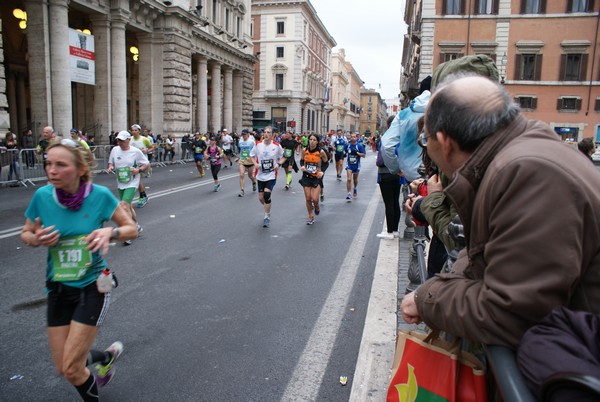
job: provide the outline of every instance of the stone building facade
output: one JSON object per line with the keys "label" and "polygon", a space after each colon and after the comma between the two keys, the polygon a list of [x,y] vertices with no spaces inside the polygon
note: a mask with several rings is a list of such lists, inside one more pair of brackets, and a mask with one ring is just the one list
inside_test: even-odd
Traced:
{"label": "stone building facade", "polygon": [[254,127],[258,129],[270,124],[280,131],[309,132],[324,133],[328,131],[330,106],[327,91],[331,81],[331,50],[337,44],[321,21],[309,0],[290,0],[286,1],[252,0],[252,9],[254,50],[257,60],[255,68],[253,100],[254,106]]}
{"label": "stone building facade", "polygon": [[409,25],[404,42],[401,85],[404,106],[418,93],[419,83],[441,63],[464,55],[485,54],[495,60],[503,83],[528,118],[546,121],[564,140],[577,141],[590,136],[600,142],[600,64],[598,20],[600,3],[589,0],[576,1],[564,0],[416,0],[407,2],[403,19]]}
{"label": "stone building facade", "polygon": [[340,129],[346,132],[354,132],[360,130],[361,90],[363,87],[363,82],[351,63],[346,58],[345,50],[342,48],[332,54],[332,71],[333,71],[331,104],[333,109],[330,115],[330,121],[331,129],[337,130]]}
{"label": "stone building facade", "polygon": [[[252,87],[254,58],[250,33],[250,0],[16,0],[0,4],[4,46],[0,48],[5,77],[0,67],[0,124],[3,124],[2,112],[8,112],[10,129],[20,132],[30,127],[38,137],[44,126],[51,125],[61,134],[67,133],[72,126],[96,135],[96,142],[105,143],[110,132],[126,129],[135,122],[157,134],[172,134],[179,136],[194,131],[215,132],[224,128],[238,132],[252,124]],[[69,42],[73,30],[83,31],[79,35],[94,43],[93,60],[96,81],[92,84],[71,81],[73,44]],[[26,29],[19,26],[21,21],[15,8],[26,12]],[[8,101],[3,103],[3,87]]]}
{"label": "stone building facade", "polygon": [[387,117],[387,105],[378,92],[373,89],[364,89],[361,93],[360,120],[359,132],[368,136],[370,136],[377,131],[383,133],[387,127],[386,123]]}

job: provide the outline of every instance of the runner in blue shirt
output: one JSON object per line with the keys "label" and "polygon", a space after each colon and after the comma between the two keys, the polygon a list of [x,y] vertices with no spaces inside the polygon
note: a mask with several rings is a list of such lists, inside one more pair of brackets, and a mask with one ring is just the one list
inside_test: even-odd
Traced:
{"label": "runner in blue shirt", "polygon": [[[346,168],[347,176],[347,189],[348,193],[346,199],[350,203],[353,197],[356,198],[358,194],[357,195],[358,178],[360,170],[360,159],[366,156],[365,150],[363,145],[357,142],[358,134],[356,133],[352,133],[350,138],[350,142],[345,146],[344,151],[347,156],[347,164]],[[352,185],[353,180],[354,188],[351,193]]]}

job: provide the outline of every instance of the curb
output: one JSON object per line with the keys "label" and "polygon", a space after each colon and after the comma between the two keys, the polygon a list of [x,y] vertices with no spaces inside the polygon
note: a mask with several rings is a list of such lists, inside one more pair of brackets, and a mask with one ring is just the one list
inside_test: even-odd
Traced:
{"label": "curb", "polygon": [[402,239],[387,240],[381,239],[380,243],[369,303],[350,396],[348,401],[385,401],[391,376],[396,343],[398,294],[399,254]]}

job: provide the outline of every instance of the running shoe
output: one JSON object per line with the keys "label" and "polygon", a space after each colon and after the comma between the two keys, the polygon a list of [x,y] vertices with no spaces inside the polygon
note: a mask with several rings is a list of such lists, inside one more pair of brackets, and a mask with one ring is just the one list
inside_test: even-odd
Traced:
{"label": "running shoe", "polygon": [[127,246],[131,245],[133,241],[131,240],[128,240],[124,241],[123,245],[126,246]]}
{"label": "running shoe", "polygon": [[206,175],[205,174],[203,171],[200,175],[200,178],[202,178]]}
{"label": "running shoe", "polygon": [[245,194],[243,188],[238,195],[238,197],[243,197]]}
{"label": "running shoe", "polygon": [[270,225],[270,217],[266,216],[263,220],[263,227],[268,228]]}
{"label": "running shoe", "polygon": [[253,192],[256,192],[257,188],[257,186],[256,182],[253,182],[252,184]]}
{"label": "running shoe", "polygon": [[358,194],[357,195],[357,190],[358,189],[354,188],[353,193],[353,197],[356,198],[357,198]]}
{"label": "running shoe", "polygon": [[138,236],[144,231],[143,227],[139,224],[137,224]]}
{"label": "running shoe", "polygon": [[143,208],[148,202],[148,197],[146,196],[144,197],[139,197],[138,202],[138,208]]}
{"label": "running shoe", "polygon": [[110,353],[112,356],[111,360],[105,365],[97,364],[95,367],[97,371],[97,376],[96,380],[99,387],[104,387],[111,381],[114,376],[115,372],[113,365],[122,353],[124,348],[121,342],[117,341],[108,347],[105,351]]}
{"label": "running shoe", "polygon": [[290,186],[287,184],[286,183],[285,188],[286,191],[289,190]]}
{"label": "running shoe", "polygon": [[338,175],[337,177],[337,181],[342,181],[341,176]]}
{"label": "running shoe", "polygon": [[400,233],[397,231],[393,231],[395,232],[392,232],[394,238],[400,238]]}
{"label": "running shoe", "polygon": [[383,233],[378,233],[376,236],[379,238],[390,240],[392,240],[394,239],[394,235],[392,233],[382,232]]}
{"label": "running shoe", "polygon": [[320,197],[320,201],[323,202],[325,197],[324,198],[324,194],[321,194]]}
{"label": "running shoe", "polygon": [[308,225],[313,225],[314,223],[314,218],[309,218],[306,223]]}
{"label": "running shoe", "polygon": [[351,202],[352,198],[352,193],[348,193],[347,197],[346,195],[346,200],[349,202]]}
{"label": "running shoe", "polygon": [[320,213],[320,209],[318,205],[314,205],[314,211],[316,215],[319,215]]}

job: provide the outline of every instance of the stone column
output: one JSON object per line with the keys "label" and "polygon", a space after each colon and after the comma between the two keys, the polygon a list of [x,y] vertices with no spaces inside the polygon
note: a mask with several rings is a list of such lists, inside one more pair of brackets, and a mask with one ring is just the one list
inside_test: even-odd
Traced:
{"label": "stone column", "polygon": [[128,128],[127,119],[127,90],[126,67],[126,53],[125,30],[126,19],[122,15],[117,15],[112,17],[111,30],[111,77],[112,129],[117,132]]}
{"label": "stone column", "polygon": [[28,54],[29,56],[28,65],[31,106],[32,129],[37,143],[40,138],[43,127],[53,124],[52,115],[52,102],[50,72],[50,57],[49,34],[48,9],[46,0],[28,0],[25,4],[28,19],[27,24],[27,31]]}
{"label": "stone column", "polygon": [[226,66],[223,70],[224,81],[223,86],[223,126],[231,132],[229,133],[233,132],[232,103],[233,82],[232,80],[233,76],[233,72],[231,67]]}
{"label": "stone column", "polygon": [[[8,72],[6,79],[7,86],[6,89],[6,96],[7,96],[9,120],[10,128],[14,131],[18,130],[17,129],[18,124],[17,113],[16,88],[16,81],[13,73]],[[3,137],[0,137],[3,141]]]}
{"label": "stone column", "polygon": [[10,125],[10,121],[9,123],[10,116],[8,112],[8,101],[6,95],[6,79],[4,63],[4,50],[2,36],[2,20],[0,17],[0,132],[6,132]]}
{"label": "stone column", "polygon": [[96,140],[96,144],[103,144],[108,143],[108,137],[111,131],[115,130],[112,123],[111,82],[111,74],[110,49],[111,43],[110,22],[107,15],[93,14],[90,18],[95,45],[95,81],[93,102],[94,118],[100,125]]}
{"label": "stone column", "polygon": [[20,136],[22,131],[27,127],[27,115],[26,111],[27,107],[26,99],[25,80],[25,74],[21,72],[17,74],[16,88],[17,106],[18,113],[17,111],[18,126],[12,128],[14,133]]}
{"label": "stone column", "polygon": [[49,0],[49,25],[51,34],[50,37],[50,61],[53,127],[59,134],[64,136],[69,134],[69,131],[73,124],[72,119],[72,103],[71,88],[69,56],[68,9],[68,0]]}
{"label": "stone column", "polygon": [[232,87],[233,94],[232,107],[233,117],[232,130],[237,132],[239,134],[243,128],[243,73],[237,69],[233,74],[233,89]]}
{"label": "stone column", "polygon": [[209,129],[214,133],[222,129],[221,110],[221,64],[217,63],[211,64],[211,121]]}
{"label": "stone column", "polygon": [[207,77],[208,79],[207,70],[207,58],[201,56],[197,60],[197,102],[196,117],[197,129],[202,133],[206,133],[208,130],[208,86]]}
{"label": "stone column", "polygon": [[[151,129],[156,134],[164,133],[164,119],[163,108],[164,104],[163,77],[163,51],[162,34],[154,33],[148,34],[138,34],[140,56],[139,63],[139,76],[141,80],[139,84],[140,116],[140,122],[143,126]],[[152,77],[150,85],[145,85],[146,77]]]}

